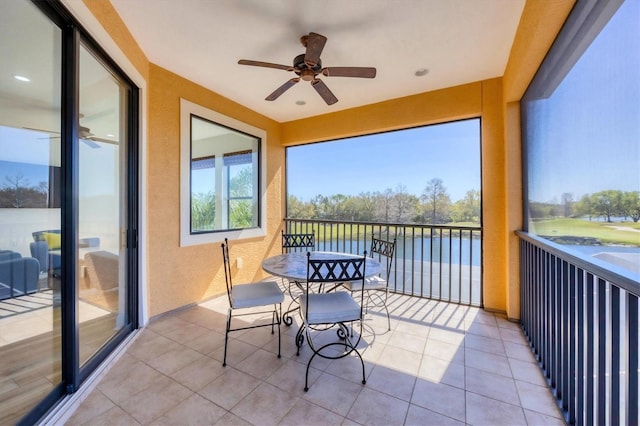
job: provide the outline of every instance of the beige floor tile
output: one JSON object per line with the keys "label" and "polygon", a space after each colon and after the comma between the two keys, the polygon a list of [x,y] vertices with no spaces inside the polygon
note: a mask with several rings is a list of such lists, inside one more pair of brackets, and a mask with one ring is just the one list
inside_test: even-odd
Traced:
{"label": "beige floor tile", "polygon": [[428,333],[423,336],[417,336],[419,335],[405,333],[396,329],[388,340],[387,344],[393,346],[403,349],[421,354],[424,352],[425,345],[427,340],[426,336]]}
{"label": "beige floor tile", "polygon": [[478,308],[471,308],[468,313],[465,317],[465,321],[469,322],[486,324],[495,326],[497,324],[497,320],[496,315],[490,312],[486,312]]}
{"label": "beige floor tile", "polygon": [[197,393],[220,406],[228,410],[235,406],[238,402],[244,398],[254,389],[262,383],[254,377],[228,366],[227,365],[225,373],[212,381]]}
{"label": "beige floor tile", "polygon": [[507,356],[493,354],[468,348],[465,348],[465,366],[475,368],[480,370],[487,371],[508,377],[512,377],[510,366]]}
{"label": "beige floor tile", "polygon": [[198,338],[203,335],[209,331],[209,329],[193,323],[189,323],[182,327],[175,329],[169,331],[163,334],[166,337],[183,345],[193,340]]}
{"label": "beige floor tile", "polygon": [[408,402],[393,397],[389,395],[368,388],[364,388],[359,394],[353,405],[349,411],[346,417],[358,423],[365,425],[380,425],[382,426],[400,424],[404,422],[408,409]]}
{"label": "beige floor tile", "polygon": [[496,326],[475,322],[466,329],[466,333],[496,339],[500,339],[501,337],[500,333],[500,329]]}
{"label": "beige floor tile", "polygon": [[362,389],[366,385],[358,384],[340,378],[327,373],[322,373],[316,381],[309,389],[306,393],[302,392],[302,397],[307,400],[342,416],[346,416],[353,403]]}
{"label": "beige floor tile", "polygon": [[451,344],[456,345],[460,345],[464,342],[465,336],[464,331],[443,327],[433,327],[430,332],[429,339],[432,339]]}
{"label": "beige floor tile", "polygon": [[96,387],[118,405],[152,385],[158,379],[163,376],[160,372],[137,360],[129,367],[118,363]]}
{"label": "beige floor tile", "polygon": [[187,387],[193,391],[198,391],[215,379],[223,374],[226,370],[219,361],[209,357],[202,356],[179,370],[169,374],[169,376],[179,383]]}
{"label": "beige floor tile", "polygon": [[499,328],[500,332],[501,338],[505,341],[511,342],[524,345],[528,345],[527,341],[522,331],[523,330],[515,329]]}
{"label": "beige floor tile", "polygon": [[473,368],[465,367],[465,378],[466,390],[474,393],[515,405],[521,405],[516,388],[515,381],[511,378],[489,372],[484,371]]}
{"label": "beige floor tile", "polygon": [[179,316],[169,313],[156,318],[151,320],[147,327],[151,330],[159,334],[164,334],[169,332],[189,325],[190,323],[188,321],[182,320]]}
{"label": "beige floor tile", "polygon": [[488,425],[523,426],[527,425],[523,410],[520,406],[510,404],[486,397],[469,392],[466,393],[466,420],[468,424],[479,425]]}
{"label": "beige floor tile", "polygon": [[[349,355],[332,361],[325,371],[331,374],[356,383],[362,383],[363,377],[363,365],[359,357],[354,353]],[[364,380],[367,380],[372,370],[374,365],[364,360]]]}
{"label": "beige floor tile", "polygon": [[545,387],[546,383],[544,379],[543,374],[538,365],[532,362],[521,361],[517,359],[510,358],[508,359],[513,376],[517,380]]}
{"label": "beige floor tile", "polygon": [[338,425],[342,424],[344,418],[341,416],[328,410],[303,399],[297,399],[294,405],[282,419],[279,424],[283,426],[298,426],[302,425],[309,426],[315,426]]}
{"label": "beige floor tile", "polygon": [[[267,378],[267,382],[289,393],[296,394],[304,390],[305,384],[306,365],[295,361],[296,360],[286,360],[282,366],[273,374]],[[312,386],[322,372],[312,367],[309,370],[309,376],[308,380],[309,386]]]}
{"label": "beige floor tile", "polygon": [[142,424],[148,423],[162,416],[168,411],[193,394],[189,389],[165,376],[162,376],[152,383],[149,387],[124,401],[119,403],[120,407]]}
{"label": "beige floor tile", "polygon": [[278,358],[276,354],[260,349],[256,349],[253,353],[235,366],[237,369],[253,376],[259,379],[264,380],[270,376],[284,364],[284,360],[282,358]]}
{"label": "beige floor tile", "polygon": [[277,325],[274,329],[274,334],[271,333],[271,326],[265,327],[259,327],[254,329],[248,330],[244,333],[238,336],[237,340],[254,345],[255,346],[261,347],[273,340],[277,343],[278,336],[278,332]]}
{"label": "beige floor tile", "polygon": [[207,332],[201,335],[197,338],[192,340],[185,343],[185,347],[186,346],[202,354],[207,355],[224,346],[224,334],[212,330],[208,330]]}
{"label": "beige floor tile", "polygon": [[373,389],[405,401],[410,401],[416,381],[416,377],[399,371],[378,365],[375,365],[372,370],[367,380],[367,388]]}
{"label": "beige floor tile", "polygon": [[522,345],[517,343],[509,342],[503,342],[505,350],[506,355],[511,358],[514,358],[523,361],[531,362],[535,362],[535,358],[531,349],[528,345]]}
{"label": "beige floor tile", "polygon": [[268,383],[262,383],[230,410],[236,415],[253,424],[268,425],[276,425],[286,415],[296,402],[297,398],[292,398],[291,394],[283,391],[276,387]]}
{"label": "beige floor tile", "polygon": [[427,425],[450,426],[463,426],[464,422],[459,421],[424,408],[413,404],[410,404],[405,422],[404,424],[408,426],[422,426]]}
{"label": "beige floor tile", "polygon": [[214,424],[222,418],[227,412],[227,411],[197,394],[193,394],[174,407],[167,411],[164,415],[153,422],[154,425],[165,425],[169,426],[180,425],[210,425]]}
{"label": "beige floor tile", "polygon": [[522,407],[526,409],[558,418],[561,418],[561,414],[550,391],[547,387],[540,386],[520,381],[516,381],[516,385]]}
{"label": "beige floor tile", "polygon": [[83,401],[81,405],[71,417],[68,421],[66,425],[79,425],[92,422],[92,420],[106,412],[116,405],[102,393],[96,389]]}
{"label": "beige floor tile", "polygon": [[196,351],[185,346],[180,345],[178,348],[170,350],[148,361],[148,364],[152,367],[165,374],[170,374],[204,357],[205,356]]}
{"label": "beige floor tile", "polygon": [[427,380],[417,379],[411,402],[411,403],[422,407],[451,418],[465,422],[465,390],[440,383],[435,383]]}
{"label": "beige floor tile", "polygon": [[422,355],[415,352],[408,351],[404,349],[399,348],[388,345],[386,345],[378,361],[378,364],[402,372],[413,375],[417,374],[419,370],[422,358]]}
{"label": "beige floor tile", "polygon": [[500,328],[504,328],[514,330],[521,332],[522,328],[520,323],[518,322],[510,321],[505,317],[501,317],[503,316],[496,315],[496,322],[498,327]]}
{"label": "beige floor tile", "polygon": [[463,318],[459,317],[451,316],[438,315],[431,323],[434,328],[443,328],[462,331],[466,330],[467,326]]}
{"label": "beige floor tile", "polygon": [[227,412],[220,420],[214,424],[224,426],[252,426],[252,424],[242,419],[231,412]]}
{"label": "beige floor tile", "polygon": [[139,425],[141,424],[137,421],[125,411],[118,406],[114,406],[114,407],[105,412],[86,423],[92,426],[114,426],[112,425],[127,426]]}
{"label": "beige floor tile", "polygon": [[[233,366],[237,365],[258,349],[258,347],[235,339],[230,337],[227,346],[227,365]],[[222,362],[224,357],[224,352],[225,348],[223,344],[208,355]]]}
{"label": "beige floor tile", "polygon": [[533,425],[556,426],[564,426],[566,423],[560,418],[555,417],[547,415],[526,409],[524,409],[525,418],[526,418],[528,425]]}
{"label": "beige floor tile", "polygon": [[498,339],[488,338],[483,336],[468,334],[464,338],[464,344],[465,348],[469,348],[489,353],[500,355],[506,355],[504,347],[502,340]]}
{"label": "beige floor tile", "polygon": [[[199,424],[243,425],[258,424],[339,424],[350,426],[377,424],[437,425],[460,424],[562,424],[560,413],[518,325],[507,321],[505,317],[475,308],[391,294],[392,332],[387,331],[386,314],[372,311],[366,318],[359,347],[364,360],[367,383],[362,385],[360,359],[353,355],[335,361],[315,357],[309,372],[309,392],[303,392],[307,363],[312,353],[306,341],[296,357],[295,335],[300,324],[296,315],[293,327],[282,326],[282,358],[277,358],[277,338],[267,327],[230,333],[227,367],[222,367],[225,319],[228,302],[225,296],[156,319],[138,335],[126,352],[76,411],[67,424],[152,424],[156,425]],[[320,341],[337,341],[335,332],[321,333]]]}
{"label": "beige floor tile", "polygon": [[422,361],[417,377],[436,383],[440,383],[449,385],[463,389],[465,388],[465,366],[462,364],[451,363],[447,361],[425,355],[422,360]]}
{"label": "beige floor tile", "polygon": [[425,347],[424,354],[436,358],[449,362],[464,365],[465,355],[464,344],[452,344],[431,338],[427,340]]}
{"label": "beige floor tile", "polygon": [[143,361],[147,362],[156,358],[171,350],[175,350],[181,347],[178,343],[171,340],[149,329],[144,329],[127,351],[127,353]]}

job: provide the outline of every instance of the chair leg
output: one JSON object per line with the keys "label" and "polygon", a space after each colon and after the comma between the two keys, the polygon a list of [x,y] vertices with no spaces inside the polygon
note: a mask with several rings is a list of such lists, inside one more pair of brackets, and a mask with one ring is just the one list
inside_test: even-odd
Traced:
{"label": "chair leg", "polygon": [[231,309],[228,310],[226,329],[225,336],[225,343],[223,359],[223,367],[227,366],[226,365],[226,360],[228,341],[228,335],[230,330],[231,318]]}
{"label": "chair leg", "polygon": [[[281,331],[280,327],[281,323],[281,319],[277,309],[278,309],[278,306],[276,306],[276,311],[273,313],[277,316],[276,317],[278,328],[278,358],[281,358]],[[281,303],[279,307],[281,313],[282,308]]]}
{"label": "chair leg", "polygon": [[385,298],[383,303],[387,314],[388,322],[388,330],[391,331],[390,320],[390,315],[387,304],[388,298],[388,286],[385,291]]}
{"label": "chair leg", "polygon": [[295,341],[297,349],[296,355],[299,356],[300,354],[300,349],[304,341],[304,334],[305,326],[306,325],[302,324],[299,329],[296,335]]}

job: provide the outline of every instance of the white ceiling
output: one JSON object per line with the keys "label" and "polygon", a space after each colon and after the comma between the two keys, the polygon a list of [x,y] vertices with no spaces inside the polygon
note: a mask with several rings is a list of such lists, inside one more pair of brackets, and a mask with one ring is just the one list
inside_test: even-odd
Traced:
{"label": "white ceiling", "polygon": [[[495,77],[503,75],[525,0],[204,0],[110,0],[150,61],[279,122],[283,122]],[[273,102],[265,101],[265,97],[296,74],[282,70],[238,65],[239,58],[289,65],[295,56],[305,52],[298,38],[310,32],[317,32],[329,38],[321,56],[323,66],[360,66],[377,68],[377,76],[373,79],[334,77],[321,77],[340,102],[328,107],[308,82],[301,81]],[[429,69],[427,75],[418,78],[413,73],[420,68]],[[297,105],[296,101],[304,101],[305,105]]]}

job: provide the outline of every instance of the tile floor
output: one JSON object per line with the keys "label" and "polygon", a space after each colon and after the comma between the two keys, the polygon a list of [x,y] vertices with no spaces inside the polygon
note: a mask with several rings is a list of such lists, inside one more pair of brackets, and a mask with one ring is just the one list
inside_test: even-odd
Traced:
{"label": "tile floor", "polygon": [[331,361],[315,358],[310,371],[310,390],[304,393],[305,366],[310,353],[306,344],[300,356],[296,356],[294,338],[297,327],[282,327],[282,358],[277,358],[277,335],[271,335],[267,327],[231,333],[227,366],[222,368],[227,301],[225,296],[154,319],[137,336],[114,366],[102,379],[67,421],[69,425],[151,424],[156,425],[204,424],[261,425],[452,425],[456,424],[493,425],[563,425],[561,415],[517,324],[480,309],[392,294],[389,304],[392,314],[391,331],[387,330],[386,316],[370,312],[366,319],[362,354],[365,361],[367,384],[362,386],[358,359],[351,357]]}

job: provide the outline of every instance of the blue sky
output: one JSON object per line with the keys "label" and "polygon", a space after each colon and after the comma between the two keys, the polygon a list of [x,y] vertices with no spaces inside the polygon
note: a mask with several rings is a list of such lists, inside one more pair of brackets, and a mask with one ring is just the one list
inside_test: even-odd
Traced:
{"label": "blue sky", "polygon": [[467,190],[480,189],[480,132],[478,119],[467,120],[360,137],[287,148],[287,192],[307,202],[316,195],[357,195],[363,192],[383,191],[388,188],[395,190],[398,185],[404,185],[409,193],[419,196],[432,178],[441,178],[453,201],[463,198]]}
{"label": "blue sky", "polygon": [[528,152],[531,167],[529,199],[536,201],[559,201],[563,192],[572,193],[576,199],[583,195],[609,189],[629,191],[640,191],[640,59],[640,1],[634,0],[625,2],[580,59],[549,99],[536,100],[530,107],[541,119],[538,125],[532,127],[528,132],[536,134],[536,149]]}
{"label": "blue sky", "polygon": [[[559,201],[564,192],[572,193],[576,200],[583,195],[609,189],[640,191],[640,59],[640,0],[625,2],[549,99],[538,100],[531,106],[543,117],[542,124],[531,130],[537,133],[536,149],[528,154],[532,172],[529,177],[530,199],[536,201]],[[399,183],[405,185],[409,193],[420,195],[430,179],[441,178],[453,201],[463,197],[468,189],[480,189],[480,157],[478,120],[459,122],[289,148],[287,152],[287,192],[306,201],[319,194],[326,195],[339,194],[356,195],[362,192],[395,189]]]}

